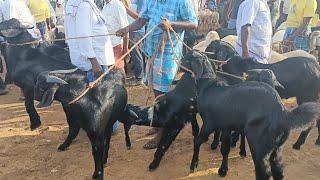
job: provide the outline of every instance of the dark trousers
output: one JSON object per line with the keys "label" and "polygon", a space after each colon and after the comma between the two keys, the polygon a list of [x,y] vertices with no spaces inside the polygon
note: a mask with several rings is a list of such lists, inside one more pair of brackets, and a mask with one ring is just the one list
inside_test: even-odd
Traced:
{"label": "dark trousers", "polygon": [[2,90],[6,88],[6,86],[4,82],[0,76],[0,90]]}
{"label": "dark trousers", "polygon": [[[137,80],[141,80],[143,78],[145,67],[145,57],[141,50],[143,48],[142,43],[141,43],[138,47],[133,50],[130,55],[131,55],[131,60],[133,64],[134,62],[134,73],[135,77]],[[130,34],[130,40],[134,41],[132,42],[136,42],[139,41],[142,37],[144,35],[138,32],[133,32],[131,33]],[[134,44],[130,43],[131,46]]]}

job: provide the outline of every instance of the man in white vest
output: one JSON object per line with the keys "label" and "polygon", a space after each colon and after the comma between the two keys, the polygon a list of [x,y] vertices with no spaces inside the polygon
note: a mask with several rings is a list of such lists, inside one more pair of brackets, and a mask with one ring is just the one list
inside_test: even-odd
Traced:
{"label": "man in white vest", "polygon": [[[70,54],[71,62],[81,70],[87,72],[87,79],[89,83],[93,81],[100,76],[103,72],[107,71],[108,67],[114,64],[115,62],[112,44],[109,36],[100,36],[109,33],[105,25],[105,20],[101,12],[97,7],[94,2],[94,0],[68,0],[65,9],[66,16],[65,17],[65,28],[66,38],[88,37],[86,38],[82,38],[66,40],[68,45]],[[101,35],[98,37],[91,37],[96,35]]]}

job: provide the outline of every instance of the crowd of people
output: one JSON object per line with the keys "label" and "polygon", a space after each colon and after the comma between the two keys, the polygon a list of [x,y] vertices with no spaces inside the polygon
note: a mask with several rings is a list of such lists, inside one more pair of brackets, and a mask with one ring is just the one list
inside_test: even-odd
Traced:
{"label": "crowd of people", "polygon": [[[244,57],[252,57],[258,62],[266,64],[271,52],[271,38],[276,29],[281,26],[286,26],[284,39],[286,43],[292,43],[296,48],[308,51],[309,47],[309,36],[312,27],[317,26],[319,9],[317,0],[177,0],[171,1],[165,0],[69,0],[65,2],[61,0],[0,0],[0,22],[14,18],[18,19],[22,23],[34,25],[33,29],[28,30],[33,36],[44,39],[47,32],[56,26],[57,22],[64,22],[64,26],[66,37],[86,37],[88,38],[71,39],[67,40],[71,62],[80,69],[87,72],[88,83],[93,81],[114,64],[124,72],[125,61],[131,60],[134,65],[134,79],[128,82],[129,87],[147,83],[146,62],[146,55],[150,57],[155,54],[153,69],[153,85],[155,97],[168,92],[178,70],[178,66],[175,61],[182,58],[183,41],[173,38],[174,48],[166,41],[163,54],[157,53],[159,51],[158,44],[162,38],[162,33],[167,27],[163,22],[163,18],[167,19],[170,24],[182,40],[186,30],[195,30],[198,25],[197,11],[202,8],[207,8],[213,11],[218,11],[220,16],[220,23],[222,28],[234,30],[238,37],[235,47],[238,53]],[[142,38],[145,32],[158,25],[158,27],[147,38],[124,59],[119,59],[128,52],[129,47]],[[158,135],[144,146],[148,149],[156,148],[161,136],[161,129],[154,130]],[[7,94],[3,80],[0,77],[0,95]],[[64,8],[63,18],[56,15],[59,8]],[[108,36],[98,36],[103,34],[117,34]],[[162,72],[158,71],[161,66]]]}

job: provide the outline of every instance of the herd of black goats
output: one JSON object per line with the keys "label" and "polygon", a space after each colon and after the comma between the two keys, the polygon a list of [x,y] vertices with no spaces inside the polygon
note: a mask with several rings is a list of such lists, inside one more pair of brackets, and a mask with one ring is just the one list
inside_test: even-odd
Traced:
{"label": "herd of black goats", "polygon": [[[223,159],[219,172],[220,176],[226,176],[228,169],[228,155],[231,147],[235,145],[240,135],[240,155],[246,157],[245,136],[249,145],[255,167],[256,179],[261,180],[272,178],[278,180],[284,178],[281,159],[283,146],[289,135],[291,129],[298,128],[303,130],[293,148],[300,149],[314,124],[320,129],[320,106],[318,102],[320,89],[320,67],[317,61],[303,57],[293,57],[274,64],[260,64],[250,59],[244,59],[239,56],[230,44],[222,41],[213,41],[206,50],[208,55],[193,50],[186,53],[181,61],[183,65],[195,73],[185,72],[172,91],[159,98],[155,106],[143,108],[127,103],[127,91],[125,87],[124,77],[120,70],[114,69],[101,81],[78,101],[72,104],[68,104],[87,87],[86,75],[71,64],[68,51],[58,45],[42,45],[35,48],[33,44],[17,45],[21,43],[29,42],[34,40],[27,32],[28,27],[21,24],[14,19],[0,23],[0,35],[4,37],[8,43],[2,44],[1,51],[5,59],[7,70],[6,82],[15,84],[22,89],[25,99],[26,110],[29,115],[32,131],[41,125],[40,118],[35,108],[34,100],[39,101],[38,107],[48,107],[55,100],[61,102],[69,127],[69,133],[65,141],[59,146],[58,150],[63,151],[67,149],[78,134],[80,128],[84,129],[90,139],[95,166],[93,179],[103,179],[104,171],[104,166],[107,162],[112,126],[117,119],[124,124],[126,145],[129,150],[131,146],[129,132],[131,125],[142,125],[165,128],[162,137],[149,168],[153,170],[159,166],[161,159],[181,130],[190,121],[194,138],[194,150],[190,170],[194,171],[198,166],[200,146],[203,142],[207,141],[210,134],[215,133],[211,148],[215,149],[221,141],[221,152]],[[297,97],[298,107],[290,111],[285,108],[280,98]],[[220,71],[240,76],[245,72],[248,76],[247,80],[238,79]],[[204,124],[199,128],[196,118],[198,112]],[[226,62],[222,65],[218,66],[210,59],[216,59]],[[320,135],[315,143],[320,146]]]}

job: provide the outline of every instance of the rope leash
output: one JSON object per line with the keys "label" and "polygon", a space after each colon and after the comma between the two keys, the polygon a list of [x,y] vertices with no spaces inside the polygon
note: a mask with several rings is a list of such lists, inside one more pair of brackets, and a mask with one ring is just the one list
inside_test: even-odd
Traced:
{"label": "rope leash", "polygon": [[53,43],[51,42],[65,41],[70,40],[81,39],[97,37],[111,36],[115,36],[117,34],[112,33],[108,33],[108,34],[95,35],[85,36],[73,37],[67,38],[63,38],[51,40],[36,40],[29,42],[23,43],[19,43],[15,44],[15,43],[2,42],[7,44],[10,45],[21,46],[33,44],[41,42],[49,42]]}
{"label": "rope leash", "polygon": [[94,81],[90,83],[89,84],[87,88],[77,97],[75,99],[68,103],[70,105],[76,102],[80,99],[91,89],[96,86],[99,81],[103,78],[114,68],[116,64],[120,63],[121,59],[122,60],[134,50],[132,49],[134,49],[148,36],[159,26],[157,25],[152,28],[135,44],[123,55],[111,66],[110,66],[106,72],[105,72],[98,78]]}

